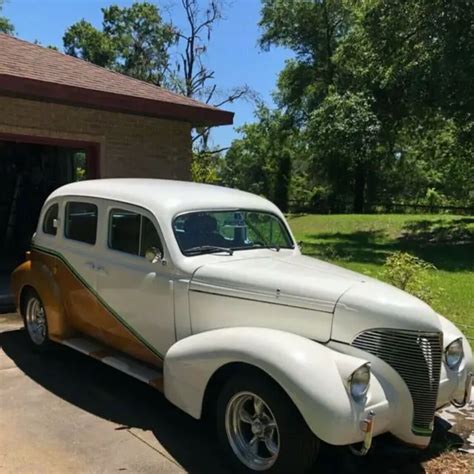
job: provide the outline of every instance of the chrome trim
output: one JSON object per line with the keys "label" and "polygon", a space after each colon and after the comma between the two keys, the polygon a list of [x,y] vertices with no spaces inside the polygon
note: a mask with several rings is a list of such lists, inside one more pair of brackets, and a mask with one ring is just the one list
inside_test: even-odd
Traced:
{"label": "chrome trim", "polygon": [[262,471],[270,469],[275,463],[278,458],[280,449],[280,435],[278,425],[274,414],[264,400],[254,393],[248,391],[236,393],[228,402],[225,414],[225,427],[228,441],[236,457],[248,468],[255,471]]}
{"label": "chrome trim", "polygon": [[393,368],[403,379],[411,395],[413,403],[413,409],[412,432],[420,436],[430,436],[432,431],[440,380],[440,374],[443,355],[442,333],[387,329],[372,329],[361,333],[353,340],[352,345],[381,359]]}
{"label": "chrome trim", "polygon": [[36,296],[32,296],[28,301],[25,313],[25,318],[26,328],[34,344],[39,345],[43,344],[45,341],[47,336],[46,315],[42,303]]}

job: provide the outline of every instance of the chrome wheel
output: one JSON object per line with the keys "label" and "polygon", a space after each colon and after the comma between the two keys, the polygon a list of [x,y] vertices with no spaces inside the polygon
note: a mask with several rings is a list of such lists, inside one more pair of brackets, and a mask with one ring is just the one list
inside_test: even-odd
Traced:
{"label": "chrome wheel", "polygon": [[280,436],[276,419],[267,404],[258,396],[250,392],[241,392],[234,395],[227,404],[225,419],[225,426],[228,440],[233,451],[242,463],[252,470],[263,471],[269,469],[277,460],[280,448]]}
{"label": "chrome wheel", "polygon": [[36,296],[32,296],[28,301],[25,314],[26,326],[29,335],[31,339],[35,344],[40,345],[45,342],[47,335],[47,329],[45,312],[42,303]]}

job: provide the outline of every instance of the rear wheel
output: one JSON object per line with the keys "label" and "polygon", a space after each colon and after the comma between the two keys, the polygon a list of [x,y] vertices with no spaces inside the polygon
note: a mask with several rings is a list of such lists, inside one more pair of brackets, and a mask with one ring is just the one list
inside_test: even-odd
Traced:
{"label": "rear wheel", "polygon": [[314,462],[318,447],[318,441],[309,429],[296,408],[283,390],[271,379],[252,373],[237,375],[228,381],[219,395],[217,405],[217,428],[220,442],[226,455],[230,460],[236,472],[247,472],[296,473],[305,472]]}
{"label": "rear wheel", "polygon": [[38,294],[33,289],[29,289],[27,294],[26,294],[23,306],[23,317],[26,331],[28,338],[35,349],[36,348],[42,350],[46,349],[49,345],[50,341],[48,335],[48,327],[45,310],[42,302]]}

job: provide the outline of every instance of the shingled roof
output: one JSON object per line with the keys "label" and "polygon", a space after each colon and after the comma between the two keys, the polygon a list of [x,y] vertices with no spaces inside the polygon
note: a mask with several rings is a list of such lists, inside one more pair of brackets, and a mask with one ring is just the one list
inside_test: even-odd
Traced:
{"label": "shingled roof", "polygon": [[0,33],[0,94],[4,94],[108,110],[186,121],[194,125],[216,125],[233,124],[233,113],[221,110],[154,85],[106,69],[77,58]]}

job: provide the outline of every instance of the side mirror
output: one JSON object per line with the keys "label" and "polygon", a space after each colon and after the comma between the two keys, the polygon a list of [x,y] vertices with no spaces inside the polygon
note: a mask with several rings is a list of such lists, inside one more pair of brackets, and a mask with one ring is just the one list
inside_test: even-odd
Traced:
{"label": "side mirror", "polygon": [[162,262],[163,263],[165,262],[163,258],[163,254],[162,254],[161,250],[156,247],[151,247],[146,250],[145,255],[146,260],[147,260],[152,263]]}

